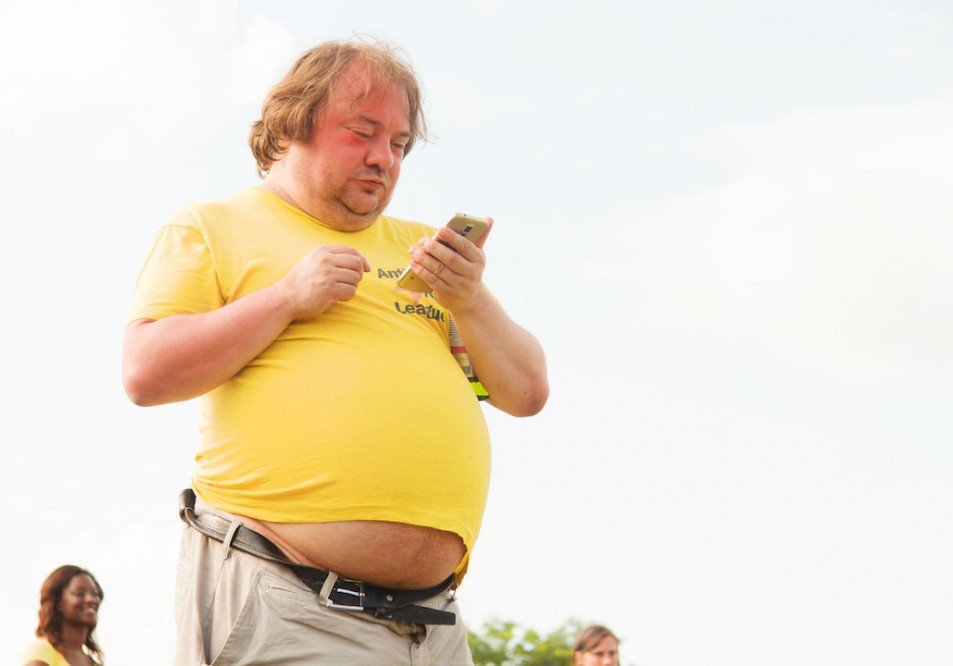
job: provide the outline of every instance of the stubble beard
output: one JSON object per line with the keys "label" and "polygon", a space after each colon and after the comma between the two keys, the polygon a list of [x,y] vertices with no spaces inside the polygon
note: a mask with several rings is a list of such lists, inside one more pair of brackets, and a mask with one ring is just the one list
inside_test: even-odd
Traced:
{"label": "stubble beard", "polygon": [[378,195],[376,204],[372,204],[367,200],[372,194],[362,190],[359,194],[354,194],[345,190],[337,198],[340,205],[353,219],[368,223],[373,222],[383,213],[390,201],[392,190]]}

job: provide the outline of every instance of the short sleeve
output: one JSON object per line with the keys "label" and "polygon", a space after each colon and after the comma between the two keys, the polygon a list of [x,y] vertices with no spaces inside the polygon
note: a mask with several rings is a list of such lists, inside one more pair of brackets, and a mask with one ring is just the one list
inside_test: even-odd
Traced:
{"label": "short sleeve", "polygon": [[172,222],[157,233],[137,280],[129,320],[146,319],[156,319],[179,314],[194,314],[212,311],[224,305],[212,256],[202,233],[197,226]]}
{"label": "short sleeve", "polygon": [[36,661],[42,662],[52,666],[63,663],[64,659],[46,640],[39,639],[32,643],[23,654],[21,663],[25,664]]}

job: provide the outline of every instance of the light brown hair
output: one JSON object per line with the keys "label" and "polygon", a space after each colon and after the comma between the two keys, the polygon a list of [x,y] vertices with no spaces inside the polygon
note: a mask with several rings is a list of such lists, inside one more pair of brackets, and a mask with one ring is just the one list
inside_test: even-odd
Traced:
{"label": "light brown hair", "polygon": [[404,152],[409,153],[417,139],[426,140],[426,124],[423,112],[420,85],[410,64],[395,47],[383,42],[364,39],[346,41],[334,41],[321,44],[302,54],[275,87],[270,90],[263,104],[261,118],[252,125],[249,137],[249,144],[256,161],[259,175],[263,177],[284,153],[289,144],[308,141],[313,131],[318,113],[326,106],[340,77],[353,62],[360,61],[366,66],[367,76],[365,95],[379,82],[394,83],[406,91],[409,111],[410,137]]}

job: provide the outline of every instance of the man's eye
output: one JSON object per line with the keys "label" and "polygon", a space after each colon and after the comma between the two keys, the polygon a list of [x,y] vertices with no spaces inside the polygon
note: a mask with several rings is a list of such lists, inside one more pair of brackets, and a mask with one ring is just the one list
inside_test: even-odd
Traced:
{"label": "man's eye", "polygon": [[372,138],[373,134],[367,131],[356,129],[352,129],[352,132],[359,137],[363,139],[368,139]]}
{"label": "man's eye", "polygon": [[406,149],[406,143],[394,142],[391,144],[394,151],[403,154]]}

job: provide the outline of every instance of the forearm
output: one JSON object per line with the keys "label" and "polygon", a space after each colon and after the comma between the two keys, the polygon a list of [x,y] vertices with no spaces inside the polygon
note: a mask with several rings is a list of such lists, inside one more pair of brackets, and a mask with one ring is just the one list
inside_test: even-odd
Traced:
{"label": "forearm", "polygon": [[293,319],[287,298],[276,287],[267,287],[211,312],[191,315],[178,315],[153,321],[143,320],[132,322],[126,329],[123,353],[123,382],[128,395],[137,405],[156,405],[188,399],[205,393],[233,376],[276,339]]}
{"label": "forearm", "polygon": [[490,395],[489,402],[503,411],[518,416],[529,416],[539,412],[548,398],[549,392],[544,352],[535,337],[512,320],[498,303],[485,289],[470,309],[453,313],[454,320],[469,354],[474,370]]}

